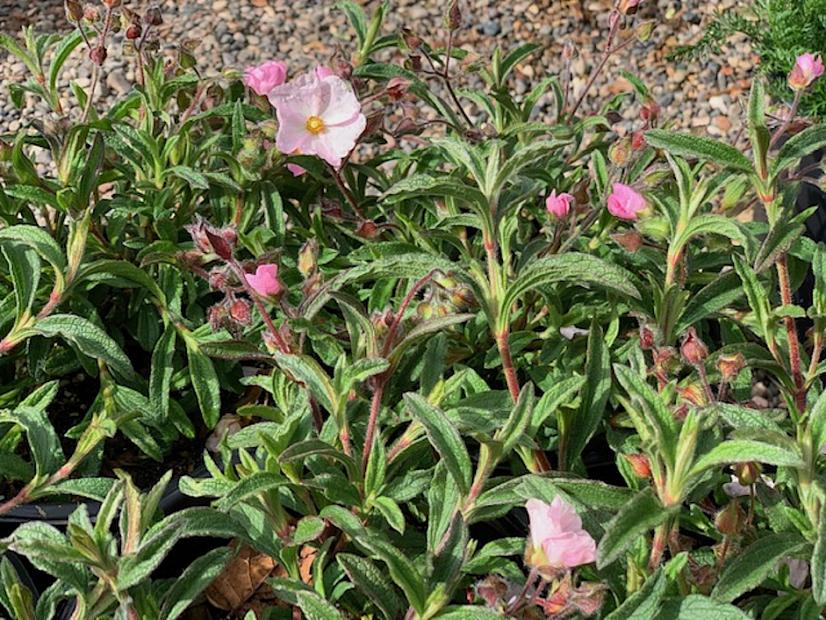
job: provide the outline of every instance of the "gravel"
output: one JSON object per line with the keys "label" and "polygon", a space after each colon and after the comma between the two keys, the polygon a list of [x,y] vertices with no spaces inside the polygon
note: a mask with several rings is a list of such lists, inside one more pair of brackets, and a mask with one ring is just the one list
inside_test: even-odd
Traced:
{"label": "gravel", "polygon": [[[658,25],[648,42],[639,43],[612,58],[584,106],[593,110],[609,97],[630,90],[630,83],[620,73],[625,70],[641,78],[663,109],[662,118],[701,134],[732,137],[739,131],[744,103],[757,58],[744,40],[732,39],[722,55],[697,62],[668,61],[666,56],[677,46],[697,39],[711,16],[718,11],[730,11],[749,2],[740,0],[647,0],[637,20],[656,19]],[[293,74],[319,63],[330,62],[338,49],[352,51],[351,34],[345,18],[332,1],[312,0],[166,0],[162,5],[165,24],[159,28],[162,49],[169,50],[186,39],[198,40],[197,58],[199,70],[208,75],[273,58],[287,61]],[[457,45],[485,59],[497,45],[508,49],[526,41],[542,44],[543,51],[518,67],[513,79],[516,93],[524,93],[543,76],[558,73],[562,66],[562,46],[570,40],[577,50],[572,65],[573,93],[579,93],[600,56],[608,26],[608,0],[464,0],[463,5],[463,26],[457,36]],[[22,26],[31,24],[40,32],[66,31],[68,27],[60,0],[1,0],[0,5],[0,30],[15,35]],[[386,29],[387,33],[406,26],[437,47],[446,41],[441,19],[447,0],[395,0]],[[15,109],[10,99],[8,85],[26,79],[25,65],[0,51],[0,133],[17,131],[45,113],[45,108],[28,96],[23,111]],[[104,66],[106,77],[100,81],[99,107],[130,90],[135,77],[130,58],[123,56],[118,34]],[[90,65],[79,48],[67,65],[61,84],[74,80],[87,88],[91,81]],[[132,0],[125,5],[141,12],[149,2]],[[631,104],[623,112],[627,119],[635,118],[639,110]],[[377,0],[363,1],[368,10],[377,5]],[[629,129],[630,123],[616,127],[619,134]],[[68,87],[63,95],[67,106],[71,101]]]}

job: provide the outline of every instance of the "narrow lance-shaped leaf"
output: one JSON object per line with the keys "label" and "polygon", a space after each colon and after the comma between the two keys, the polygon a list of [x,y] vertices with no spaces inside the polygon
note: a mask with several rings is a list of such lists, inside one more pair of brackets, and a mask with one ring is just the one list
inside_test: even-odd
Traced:
{"label": "narrow lance-shaped leaf", "polygon": [[469,491],[471,480],[471,462],[465,445],[457,429],[451,424],[443,413],[434,407],[418,394],[409,393],[404,395],[404,401],[414,417],[422,423],[426,430],[429,440],[439,454],[456,483],[465,495]]}
{"label": "narrow lance-shaped leaf", "polygon": [[730,167],[743,172],[753,172],[752,162],[736,148],[715,140],[682,133],[673,132],[657,129],[646,131],[646,140],[651,146],[665,150],[671,154],[686,157],[691,157],[711,161],[720,165]]}
{"label": "narrow lance-shaped leaf", "polygon": [[198,401],[204,421],[208,428],[213,428],[217,423],[220,416],[220,384],[212,361],[201,350],[197,341],[192,336],[185,336],[188,359],[190,379]]}

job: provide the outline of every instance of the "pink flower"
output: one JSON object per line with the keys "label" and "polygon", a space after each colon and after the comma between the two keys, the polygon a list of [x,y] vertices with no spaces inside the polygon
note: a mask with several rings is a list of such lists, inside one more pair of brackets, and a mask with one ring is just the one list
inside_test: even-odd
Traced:
{"label": "pink flower", "polygon": [[293,163],[287,163],[286,167],[291,174],[295,177],[299,177],[306,173],[305,169],[297,164]]}
{"label": "pink flower", "polygon": [[553,190],[546,200],[546,208],[549,213],[558,218],[563,218],[569,213],[571,202],[575,199],[570,193],[561,193],[557,195],[555,190]]}
{"label": "pink flower", "polygon": [[795,90],[802,90],[808,87],[816,79],[824,73],[824,65],[820,55],[816,56],[810,53],[804,53],[797,58],[794,66],[788,76],[788,83],[791,88]]}
{"label": "pink flower", "polygon": [[355,146],[366,126],[366,118],[362,112],[360,104],[351,85],[334,74],[320,79],[316,71],[302,76],[269,92],[269,100],[276,109],[279,124],[276,145],[281,152],[287,154],[300,150],[303,154],[319,156],[335,168],[339,168],[343,160]]}
{"label": "pink flower", "polygon": [[257,66],[253,66],[246,68],[243,82],[256,93],[260,96],[266,96],[274,88],[283,84],[286,79],[287,69],[285,64],[275,61],[270,61]]}
{"label": "pink flower", "polygon": [[620,183],[613,183],[612,188],[612,192],[608,199],[607,206],[609,212],[617,218],[625,220],[635,220],[638,213],[646,208],[646,202],[643,196],[627,185]]}
{"label": "pink flower", "polygon": [[530,539],[525,560],[532,566],[566,570],[584,564],[594,562],[596,558],[596,542],[582,527],[581,520],[572,506],[558,496],[549,504],[536,499],[529,499],[526,505],[530,520]]}
{"label": "pink flower", "polygon": [[277,264],[264,264],[257,267],[255,274],[246,274],[246,279],[249,284],[258,295],[268,298],[276,298],[283,292],[284,288],[279,278],[278,273],[279,269]]}

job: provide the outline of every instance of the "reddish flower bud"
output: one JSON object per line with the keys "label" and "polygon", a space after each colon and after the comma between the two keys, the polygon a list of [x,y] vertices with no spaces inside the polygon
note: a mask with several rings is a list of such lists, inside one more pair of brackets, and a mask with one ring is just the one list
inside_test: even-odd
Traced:
{"label": "reddish flower bud", "polygon": [[136,23],[132,23],[127,29],[125,35],[127,39],[131,40],[135,40],[139,38],[142,34],[142,29],[140,25]]}
{"label": "reddish flower bud", "polygon": [[629,142],[625,139],[621,139],[611,145],[608,152],[610,161],[616,165],[623,166],[629,159],[631,151]]}
{"label": "reddish flower bud", "polygon": [[762,473],[762,465],[757,462],[748,462],[735,464],[733,468],[736,476],[741,485],[745,486],[749,486],[756,483],[759,480]]}
{"label": "reddish flower bud", "polygon": [[236,299],[230,306],[229,311],[229,315],[232,320],[242,325],[249,325],[251,322],[251,304],[246,299]]}
{"label": "reddish flower bud", "polygon": [[102,66],[105,61],[107,57],[107,52],[106,48],[102,46],[94,47],[90,52],[90,58],[93,62],[99,66]]}
{"label": "reddish flower bud", "polygon": [[630,229],[621,233],[612,233],[611,238],[619,244],[624,249],[629,252],[633,253],[639,250],[639,249],[643,244],[643,238],[641,234],[634,229]]}
{"label": "reddish flower bud", "polygon": [[693,405],[700,407],[706,406],[708,404],[704,389],[699,385],[693,383],[685,386],[678,386],[676,389],[679,396],[684,400]]}
{"label": "reddish flower bud", "polygon": [[642,120],[649,122],[655,119],[659,116],[661,109],[657,102],[652,99],[648,99],[645,104],[641,107],[640,114]]}
{"label": "reddish flower bud", "polygon": [[121,4],[121,0],[102,0],[103,4],[109,8],[116,8],[120,6]]}
{"label": "reddish flower bud", "polygon": [[205,233],[214,252],[222,259],[227,260],[231,258],[233,254],[233,246],[220,231],[211,230],[211,227],[205,227]]}
{"label": "reddish flower bud", "polygon": [[631,141],[631,146],[634,151],[638,151],[644,149],[647,143],[643,131],[636,131],[632,134]]}
{"label": "reddish flower bud", "polygon": [[743,525],[745,516],[739,506],[739,502],[735,501],[730,501],[726,508],[719,512],[715,518],[715,526],[718,531],[723,534],[729,536],[735,535],[739,533]]}
{"label": "reddish flower bud", "polygon": [[397,101],[403,98],[406,94],[410,85],[410,81],[404,78],[397,77],[392,79],[387,83],[386,90],[387,94],[392,100]]}
{"label": "reddish flower bud", "polygon": [[405,43],[410,50],[415,50],[421,46],[422,42],[421,38],[416,35],[410,30],[406,28],[402,28],[402,36]]}
{"label": "reddish flower bud", "polygon": [[83,8],[78,0],[65,0],[65,10],[67,18],[71,21],[76,22],[83,18],[84,14]]}
{"label": "reddish flower bud", "polygon": [[360,224],[355,233],[360,237],[367,239],[371,239],[376,237],[379,233],[379,228],[373,221],[367,220],[363,220]]}
{"label": "reddish flower bud", "polygon": [[687,363],[694,365],[701,364],[709,355],[708,349],[702,340],[698,337],[695,329],[691,326],[687,331],[684,337],[680,350],[683,360]]}
{"label": "reddish flower bud", "polygon": [[158,5],[153,5],[149,7],[144,15],[144,22],[149,25],[154,26],[158,26],[162,24],[163,20],[161,10]]}
{"label": "reddish flower bud", "polygon": [[462,19],[462,15],[458,0],[453,0],[449,7],[446,18],[446,25],[451,30],[455,30],[460,27]]}
{"label": "reddish flower bud", "polygon": [[100,18],[99,11],[97,7],[91,4],[86,4],[83,8],[83,18],[87,21],[92,23],[97,22]]}
{"label": "reddish flower bud", "polygon": [[227,276],[225,272],[219,269],[213,269],[209,274],[209,284],[212,289],[220,291],[225,289],[228,283]]}
{"label": "reddish flower bud", "polygon": [[619,10],[622,14],[627,15],[632,15],[636,13],[638,5],[641,4],[642,0],[620,0],[619,6]]}
{"label": "reddish flower bud", "polygon": [[644,325],[640,327],[639,337],[640,335],[640,345],[643,350],[649,350],[653,348],[655,343],[655,335],[653,330],[647,326]]}
{"label": "reddish flower bud", "polygon": [[625,454],[623,455],[636,476],[643,479],[648,479],[651,475],[650,463],[647,457],[644,454],[638,453],[636,454]]}
{"label": "reddish flower bud", "polygon": [[216,304],[207,309],[207,321],[213,331],[217,331],[221,329],[227,317],[227,311],[223,304]]}
{"label": "reddish flower bud", "polygon": [[716,365],[721,374],[722,378],[725,382],[731,382],[738,376],[740,372],[746,365],[746,360],[744,356],[740,351],[739,353],[728,355],[721,355],[718,359]]}

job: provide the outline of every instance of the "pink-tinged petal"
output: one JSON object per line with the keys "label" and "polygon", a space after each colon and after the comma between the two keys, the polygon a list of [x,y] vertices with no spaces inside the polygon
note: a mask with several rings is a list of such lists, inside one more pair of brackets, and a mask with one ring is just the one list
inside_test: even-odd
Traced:
{"label": "pink-tinged petal", "polygon": [[561,193],[557,195],[556,190],[553,190],[546,200],[546,210],[552,215],[560,219],[566,217],[570,210],[570,206],[574,199],[573,195],[566,193]]}
{"label": "pink-tinged petal", "polygon": [[283,286],[278,276],[278,265],[272,264],[265,264],[257,267],[255,274],[245,274],[248,283],[259,296],[266,297],[276,297],[283,292]]}
{"label": "pink-tinged petal", "polygon": [[318,65],[315,69],[315,74],[318,79],[322,80],[328,77],[336,75],[334,71],[328,67],[323,65]]}
{"label": "pink-tinged petal", "polygon": [[814,55],[810,53],[804,53],[797,58],[794,66],[789,74],[788,79],[789,86],[796,90],[803,90],[809,86],[824,73],[824,65],[820,55]]}
{"label": "pink-tinged petal", "polygon": [[304,126],[298,123],[288,122],[284,122],[279,119],[280,122],[276,139],[276,146],[280,152],[287,154],[291,153],[297,150],[307,151],[306,146],[313,136],[308,132]]}
{"label": "pink-tinged petal", "polygon": [[359,114],[351,123],[329,127],[325,132],[318,136],[318,155],[335,167],[339,167],[342,161],[353,149],[366,126],[366,116]]}
{"label": "pink-tinged petal", "polygon": [[556,496],[550,506],[548,513],[550,518],[555,524],[558,531],[565,532],[581,530],[582,526],[581,520],[578,515],[575,509],[560,496]]}
{"label": "pink-tinged petal", "polygon": [[607,207],[610,213],[619,219],[628,220],[632,220],[636,219],[638,213],[646,208],[646,202],[643,196],[630,187],[621,183],[615,183],[611,186],[613,190],[607,201]]}
{"label": "pink-tinged petal", "polygon": [[277,61],[270,61],[257,66],[249,67],[245,70],[244,83],[260,96],[266,96],[276,87],[281,85],[286,81],[287,68],[285,64]]}
{"label": "pink-tinged petal", "polygon": [[302,167],[297,164],[293,163],[287,163],[286,167],[291,174],[295,177],[299,177],[305,174],[306,170]]}
{"label": "pink-tinged petal", "polygon": [[538,499],[529,499],[525,505],[529,515],[530,533],[532,544],[536,547],[541,547],[544,540],[552,536],[556,533],[552,523],[548,515],[550,505]]}
{"label": "pink-tinged petal", "polygon": [[350,83],[336,76],[332,76],[322,80],[320,90],[322,97],[319,113],[326,125],[330,126],[349,123],[361,113],[361,106]]}

